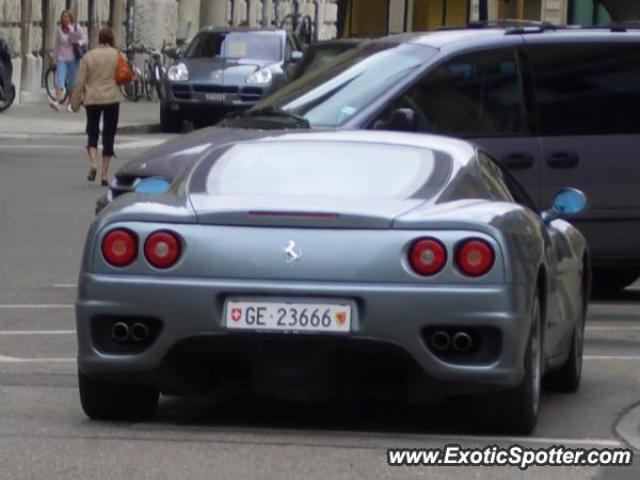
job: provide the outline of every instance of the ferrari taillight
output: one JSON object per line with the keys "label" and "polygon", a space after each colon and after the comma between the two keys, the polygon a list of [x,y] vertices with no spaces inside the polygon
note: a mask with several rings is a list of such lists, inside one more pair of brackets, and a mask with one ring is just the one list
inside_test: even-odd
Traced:
{"label": "ferrari taillight", "polygon": [[447,252],[445,247],[440,241],[433,238],[422,238],[414,242],[409,252],[409,262],[413,270],[417,273],[424,276],[431,276],[441,271],[445,264],[447,259]]}
{"label": "ferrari taillight", "polygon": [[494,263],[495,256],[493,248],[488,242],[480,239],[469,239],[464,241],[457,247],[456,254],[456,263],[459,270],[465,275],[473,277],[478,277],[484,275],[490,271]]}
{"label": "ferrari taillight", "polygon": [[105,260],[110,264],[117,267],[124,267],[131,264],[137,258],[137,236],[132,232],[125,229],[115,229],[105,235],[102,242],[102,254]]}
{"label": "ferrari taillight", "polygon": [[179,238],[175,233],[168,231],[158,231],[151,234],[147,239],[144,246],[145,257],[150,264],[158,268],[168,268],[174,265],[180,257],[181,247]]}

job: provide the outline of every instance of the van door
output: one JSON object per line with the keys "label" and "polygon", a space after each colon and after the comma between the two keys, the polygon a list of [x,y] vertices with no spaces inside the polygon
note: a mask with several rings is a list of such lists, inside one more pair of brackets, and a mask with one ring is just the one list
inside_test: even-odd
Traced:
{"label": "van door", "polygon": [[532,122],[525,99],[525,82],[522,75],[518,56],[515,47],[504,47],[497,49],[476,51],[455,56],[435,66],[391,105],[378,120],[378,128],[396,129],[393,124],[393,114],[399,110],[415,112],[415,127],[403,129],[446,135],[466,139],[476,143],[486,150],[510,171],[526,190],[536,205],[540,204],[540,179],[541,157],[539,141]]}
{"label": "van door", "polygon": [[527,46],[525,50],[533,70],[536,102],[540,121],[541,143],[543,157],[541,199],[543,205],[550,205],[556,192],[563,187],[574,187],[586,192],[590,202],[590,209],[574,222],[587,237],[595,265],[619,264],[623,266],[640,266],[640,148],[640,41],[618,40],[614,43],[586,42],[563,44],[535,44]]}

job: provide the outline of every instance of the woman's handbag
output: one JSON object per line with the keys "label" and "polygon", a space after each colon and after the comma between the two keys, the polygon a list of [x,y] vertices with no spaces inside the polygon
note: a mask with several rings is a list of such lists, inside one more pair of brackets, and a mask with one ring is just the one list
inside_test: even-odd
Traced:
{"label": "woman's handbag", "polygon": [[122,54],[123,53],[117,52],[118,57],[118,61],[115,73],[115,81],[117,85],[121,86],[126,84],[130,82],[133,78],[133,72],[129,64]]}
{"label": "woman's handbag", "polygon": [[75,59],[78,61],[84,56],[88,50],[87,46],[81,43],[81,36],[78,31],[78,26],[76,23],[74,34],[75,32],[75,37],[79,37],[74,42],[72,45]]}

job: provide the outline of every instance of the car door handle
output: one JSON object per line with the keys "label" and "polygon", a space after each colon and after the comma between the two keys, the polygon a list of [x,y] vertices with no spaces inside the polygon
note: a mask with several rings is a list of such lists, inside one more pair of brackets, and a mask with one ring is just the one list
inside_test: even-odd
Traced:
{"label": "car door handle", "polygon": [[579,161],[579,155],[573,152],[557,152],[548,156],[546,160],[547,165],[552,168],[561,169],[567,169],[572,168],[578,165]]}
{"label": "car door handle", "polygon": [[501,159],[503,166],[511,170],[522,170],[530,168],[534,165],[534,158],[532,154],[521,152],[516,153],[512,153],[504,155]]}

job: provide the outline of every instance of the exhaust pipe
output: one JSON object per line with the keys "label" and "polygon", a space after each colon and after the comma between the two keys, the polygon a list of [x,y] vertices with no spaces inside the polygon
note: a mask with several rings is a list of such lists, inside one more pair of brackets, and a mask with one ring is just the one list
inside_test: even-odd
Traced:
{"label": "exhaust pipe", "polygon": [[149,329],[144,323],[137,322],[132,325],[131,330],[131,339],[137,342],[142,342],[146,341],[149,335]]}
{"label": "exhaust pipe", "polygon": [[439,352],[443,352],[449,348],[451,344],[451,340],[450,336],[447,332],[443,331],[436,331],[431,335],[430,342],[433,349]]}
{"label": "exhaust pipe", "polygon": [[455,350],[461,353],[466,353],[470,351],[473,345],[473,341],[471,337],[468,333],[464,332],[457,332],[453,337],[452,343]]}
{"label": "exhaust pipe", "polygon": [[112,338],[117,342],[124,342],[129,339],[130,333],[129,327],[126,323],[122,322],[117,322],[112,326],[111,333]]}

